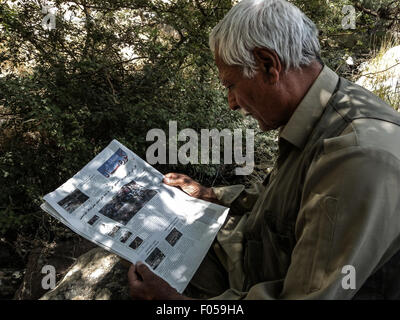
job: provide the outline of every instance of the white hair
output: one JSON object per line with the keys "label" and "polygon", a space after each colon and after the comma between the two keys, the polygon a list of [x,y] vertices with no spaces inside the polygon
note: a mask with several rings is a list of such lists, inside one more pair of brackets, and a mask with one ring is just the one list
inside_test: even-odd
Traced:
{"label": "white hair", "polygon": [[318,36],[318,30],[314,23],[296,6],[284,0],[243,0],[233,7],[227,14],[213,29],[209,38],[209,44],[213,53],[217,52],[219,58],[227,65],[237,65],[243,67],[243,74],[250,79],[258,72],[252,50],[256,48],[266,48],[276,52],[284,66],[286,71],[292,68],[298,68],[309,65],[312,61],[319,59],[320,47]]}

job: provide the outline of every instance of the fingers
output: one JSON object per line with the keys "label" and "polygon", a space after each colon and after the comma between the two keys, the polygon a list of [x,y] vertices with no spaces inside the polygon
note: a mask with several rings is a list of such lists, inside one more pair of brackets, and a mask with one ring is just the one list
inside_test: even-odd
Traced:
{"label": "fingers", "polygon": [[136,272],[142,277],[143,281],[150,280],[148,279],[154,278],[155,275],[143,262],[139,261],[136,265]]}
{"label": "fingers", "polygon": [[165,176],[165,178],[169,179],[173,179],[177,178],[180,174],[174,173],[167,173]]}
{"label": "fingers", "polygon": [[[157,276],[151,272],[149,268],[142,262],[138,262],[136,265],[132,264],[128,272],[129,289],[130,295],[132,299],[138,299],[142,300],[143,299],[147,300],[155,298],[155,293],[158,289],[159,286],[153,284],[156,279],[157,281]],[[152,290],[157,287],[156,291]]]}
{"label": "fingers", "polygon": [[202,199],[203,195],[207,193],[209,188],[206,188],[188,176],[183,174],[171,173],[167,173],[164,178],[163,182],[168,185],[180,188],[181,190],[190,196],[194,197],[195,198]]}
{"label": "fingers", "polygon": [[164,180],[165,181],[173,181],[177,179],[180,175],[181,174],[173,173],[169,173],[165,175]]}
{"label": "fingers", "polygon": [[136,300],[137,299],[153,300],[155,299],[159,300],[170,299],[184,299],[185,297],[180,294],[173,288],[164,280],[152,272],[153,271],[142,262],[137,262],[135,266],[132,264],[128,271],[129,285],[129,290],[131,298]]}
{"label": "fingers", "polygon": [[157,275],[144,263],[140,261],[136,263],[136,272],[139,279],[142,278],[142,282],[145,283],[149,284],[154,283],[166,283],[162,278]]}
{"label": "fingers", "polygon": [[145,285],[141,278],[140,277],[137,272],[137,267],[133,263],[128,270],[128,275],[129,291],[131,298],[136,300],[137,299],[146,299],[145,289]]}
{"label": "fingers", "polygon": [[169,173],[167,174],[166,174],[163,181],[168,184],[171,185],[175,185],[179,184],[179,183],[182,179],[182,174],[173,173]]}
{"label": "fingers", "polygon": [[128,271],[128,279],[130,283],[133,283],[139,280],[137,275],[136,272],[136,268],[134,264],[131,264],[131,265]]}
{"label": "fingers", "polygon": [[183,174],[171,173],[167,173],[169,174],[166,174],[164,179],[163,182],[169,185],[174,186],[182,186],[194,181],[191,178]]}

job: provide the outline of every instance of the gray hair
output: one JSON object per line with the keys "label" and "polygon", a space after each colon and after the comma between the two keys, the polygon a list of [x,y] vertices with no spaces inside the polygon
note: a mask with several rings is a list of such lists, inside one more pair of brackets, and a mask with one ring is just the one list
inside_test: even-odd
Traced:
{"label": "gray hair", "polygon": [[237,65],[243,67],[243,74],[251,79],[257,71],[255,60],[252,52],[254,48],[265,48],[275,51],[287,70],[309,65],[312,61],[319,59],[320,47],[318,36],[318,30],[314,23],[296,6],[284,0],[243,0],[233,7],[227,14],[213,29],[209,38],[209,44],[213,53],[217,52],[222,61],[228,65]]}

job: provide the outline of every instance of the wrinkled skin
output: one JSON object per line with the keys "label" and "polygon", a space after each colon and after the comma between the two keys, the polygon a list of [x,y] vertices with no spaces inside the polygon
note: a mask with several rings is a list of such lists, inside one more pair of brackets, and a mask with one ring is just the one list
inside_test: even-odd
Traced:
{"label": "wrinkled skin", "polygon": [[165,175],[163,182],[168,185],[177,187],[189,195],[195,198],[219,204],[218,200],[212,189],[213,188],[208,188],[203,186],[188,176],[183,174],[173,173],[169,173]]}

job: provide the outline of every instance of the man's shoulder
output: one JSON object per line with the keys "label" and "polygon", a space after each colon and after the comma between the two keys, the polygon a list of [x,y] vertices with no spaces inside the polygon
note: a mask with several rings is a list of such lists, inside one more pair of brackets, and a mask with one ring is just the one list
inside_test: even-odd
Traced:
{"label": "man's shoulder", "polygon": [[361,118],[373,118],[395,123],[400,125],[400,114],[393,109],[389,104],[384,101],[374,93],[344,78],[340,78],[338,89],[334,95],[332,102],[337,112],[345,119],[349,122]]}
{"label": "man's shoulder", "polygon": [[358,119],[354,120],[351,124],[353,131],[357,138],[358,145],[362,147],[372,148],[379,150],[385,150],[393,155],[400,160],[400,126],[394,123],[379,119],[365,118],[363,119]]}
{"label": "man's shoulder", "polygon": [[341,150],[355,147],[372,150],[379,152],[392,154],[395,157],[400,160],[400,126],[391,122],[379,119],[367,118],[359,118],[361,119],[356,119],[349,123],[349,124],[341,134],[335,137],[324,139],[324,153],[326,154]]}
{"label": "man's shoulder", "polygon": [[393,154],[396,158],[400,159],[400,113],[396,111],[373,93],[345,79],[341,78],[341,84],[338,91],[338,97],[334,105],[335,111],[348,123],[345,128],[339,135],[324,140],[325,153],[349,147],[354,147],[369,148],[384,151]]}

